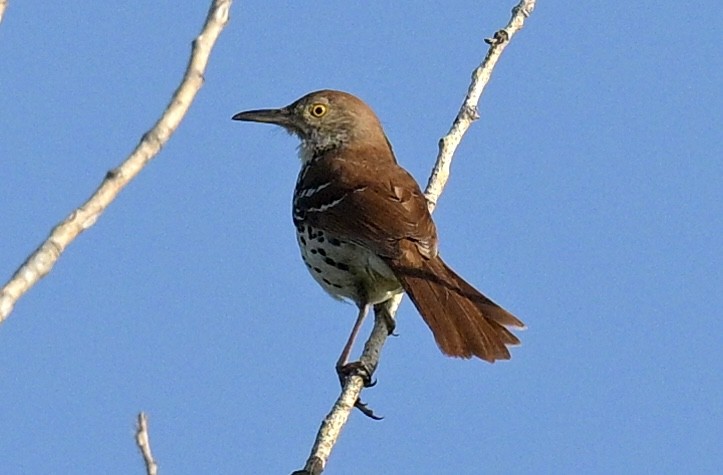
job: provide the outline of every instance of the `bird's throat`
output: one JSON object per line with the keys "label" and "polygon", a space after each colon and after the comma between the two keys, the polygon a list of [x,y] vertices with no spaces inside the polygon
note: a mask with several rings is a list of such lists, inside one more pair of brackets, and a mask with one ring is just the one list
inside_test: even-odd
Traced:
{"label": "bird's throat", "polygon": [[341,148],[342,144],[341,142],[337,142],[331,141],[323,142],[302,140],[298,150],[299,152],[299,157],[303,165],[312,162],[328,153]]}

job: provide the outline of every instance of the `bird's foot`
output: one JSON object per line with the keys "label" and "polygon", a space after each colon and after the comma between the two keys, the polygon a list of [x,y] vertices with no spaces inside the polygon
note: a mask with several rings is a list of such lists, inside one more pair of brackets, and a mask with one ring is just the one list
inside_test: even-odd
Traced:
{"label": "bird's foot", "polygon": [[309,459],[303,469],[292,472],[292,475],[320,475],[323,471],[324,464],[318,456],[314,456]]}
{"label": "bird's foot", "polygon": [[384,321],[389,336],[399,336],[395,331],[396,325],[396,321],[394,317],[392,317],[385,303],[381,304],[375,304],[374,308],[376,316],[381,317]]}
{"label": "bird's foot", "polygon": [[336,370],[341,385],[343,386],[348,378],[352,376],[357,376],[361,377],[365,388],[376,386],[376,380],[372,380],[372,371],[366,364],[361,361],[353,361],[355,362],[346,363],[341,365],[337,365]]}
{"label": "bird's foot", "polygon": [[[364,387],[367,388],[375,386],[378,382],[376,380],[372,380],[372,372],[364,362],[360,361],[357,361],[336,366],[336,370],[339,377],[340,383],[343,387],[347,379],[352,376],[359,376],[362,378]],[[370,418],[376,420],[380,420],[384,418],[375,414],[372,409],[367,406],[367,404],[362,402],[360,398],[358,398],[354,405],[358,409],[365,415]]]}

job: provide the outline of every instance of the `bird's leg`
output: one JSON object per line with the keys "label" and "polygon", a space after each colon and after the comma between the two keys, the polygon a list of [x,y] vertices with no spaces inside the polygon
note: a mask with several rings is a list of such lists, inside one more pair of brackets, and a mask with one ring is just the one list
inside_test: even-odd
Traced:
{"label": "bird's leg", "polygon": [[[369,304],[359,306],[359,312],[356,320],[348,339],[336,364],[336,370],[342,387],[349,376],[356,375],[361,376],[364,382],[364,387],[371,387],[377,383],[371,381],[371,371],[362,361],[348,362],[350,354],[357,336],[369,309]],[[371,409],[358,398],[354,406],[361,411],[366,416],[376,420],[382,419],[382,417],[375,415],[372,409]]]}
{"label": "bird's leg", "polygon": [[349,363],[348,360],[357,336],[369,309],[369,304],[359,305],[359,311],[354,325],[340,356],[336,364],[336,370],[342,384],[343,384],[346,377],[353,373],[362,371],[367,374],[360,374],[365,380],[365,386],[369,385],[370,376],[360,361]]}

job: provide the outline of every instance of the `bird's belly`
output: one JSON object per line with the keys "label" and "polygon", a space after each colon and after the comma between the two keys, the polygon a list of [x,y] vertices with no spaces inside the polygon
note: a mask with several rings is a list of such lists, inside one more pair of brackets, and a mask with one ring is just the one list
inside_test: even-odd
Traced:
{"label": "bird's belly", "polygon": [[385,301],[395,294],[401,292],[401,286],[391,270],[383,260],[366,248],[353,243],[336,238],[323,231],[313,229],[309,226],[300,226],[297,231],[297,239],[303,260],[313,278],[333,297],[349,299],[358,305],[373,304]]}

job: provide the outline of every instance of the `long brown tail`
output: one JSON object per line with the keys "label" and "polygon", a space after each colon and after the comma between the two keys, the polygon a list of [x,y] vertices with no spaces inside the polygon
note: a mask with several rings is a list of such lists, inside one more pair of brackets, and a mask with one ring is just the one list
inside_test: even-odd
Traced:
{"label": "long brown tail", "polygon": [[521,321],[486,297],[460,277],[439,258],[439,256],[425,261],[421,268],[401,268],[393,265],[394,271],[406,292],[431,330],[441,351],[449,356],[467,358],[474,356],[490,362],[511,357],[506,345],[519,344],[519,340],[505,326],[525,328]]}

